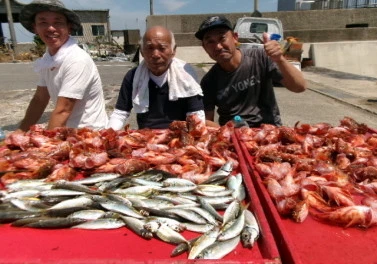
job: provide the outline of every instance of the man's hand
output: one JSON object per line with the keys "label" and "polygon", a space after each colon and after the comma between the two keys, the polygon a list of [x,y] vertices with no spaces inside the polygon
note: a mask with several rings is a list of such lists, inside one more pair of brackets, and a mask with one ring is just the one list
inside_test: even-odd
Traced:
{"label": "man's hand", "polygon": [[280,43],[274,40],[270,40],[268,35],[267,33],[263,33],[264,48],[266,53],[273,61],[277,63],[283,60],[284,59],[283,54]]}

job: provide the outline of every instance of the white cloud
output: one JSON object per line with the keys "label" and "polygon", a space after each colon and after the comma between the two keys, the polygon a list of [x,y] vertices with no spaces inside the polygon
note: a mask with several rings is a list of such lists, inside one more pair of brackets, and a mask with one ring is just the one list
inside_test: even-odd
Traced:
{"label": "white cloud", "polygon": [[161,0],[161,3],[167,11],[172,12],[178,10],[188,4],[188,2],[187,1],[175,0]]}

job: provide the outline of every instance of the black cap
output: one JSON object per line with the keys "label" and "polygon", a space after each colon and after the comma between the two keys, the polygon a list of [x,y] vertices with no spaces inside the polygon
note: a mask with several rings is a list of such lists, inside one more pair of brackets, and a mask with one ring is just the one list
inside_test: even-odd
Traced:
{"label": "black cap", "polygon": [[217,16],[213,16],[209,17],[203,21],[199,28],[199,30],[195,33],[195,37],[201,40],[203,39],[204,35],[208,30],[218,27],[223,27],[232,30],[232,25],[230,21],[223,16],[221,15]]}

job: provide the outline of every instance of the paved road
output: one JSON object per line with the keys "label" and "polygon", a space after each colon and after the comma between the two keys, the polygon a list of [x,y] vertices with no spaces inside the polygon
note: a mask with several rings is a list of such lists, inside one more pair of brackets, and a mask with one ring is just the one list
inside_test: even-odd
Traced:
{"label": "paved road", "polygon": [[[295,94],[282,87],[275,88],[278,101],[284,125],[292,126],[297,122],[313,124],[321,122],[326,122],[336,126],[344,116],[349,116],[362,123],[377,129],[377,105],[376,101],[377,79],[349,75],[316,68],[307,69],[304,69],[304,74],[309,84],[309,89],[303,93]],[[37,76],[33,71],[31,63],[12,63],[8,64],[2,63],[0,67],[0,104],[2,108],[0,115],[0,124],[5,130],[10,131],[16,129],[19,122],[22,118],[33,93]],[[128,62],[103,62],[96,62],[103,82],[108,114],[111,113],[116,101],[120,85],[125,74],[134,64]],[[200,77],[209,69],[210,65],[194,65]],[[40,121],[45,123],[53,106],[51,104]],[[137,128],[133,115],[130,123],[132,128]]]}

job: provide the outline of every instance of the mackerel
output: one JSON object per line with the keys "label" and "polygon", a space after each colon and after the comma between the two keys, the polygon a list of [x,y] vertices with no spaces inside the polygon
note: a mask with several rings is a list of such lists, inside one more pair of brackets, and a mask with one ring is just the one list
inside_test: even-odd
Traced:
{"label": "mackerel", "polygon": [[60,180],[54,183],[56,184],[53,185],[53,189],[62,189],[69,190],[86,193],[91,194],[99,194],[99,192],[98,190],[94,190],[80,183],[75,182],[71,182],[64,180]]}
{"label": "mackerel", "polygon": [[188,256],[188,259],[195,259],[200,253],[203,250],[214,243],[216,240],[219,234],[219,229],[218,227],[214,227],[214,228],[207,232],[201,236],[193,243]]}
{"label": "mackerel", "polygon": [[73,181],[73,182],[81,184],[93,184],[106,181],[110,181],[120,177],[123,175],[116,173],[94,173],[89,177],[79,180]]}
{"label": "mackerel", "polygon": [[24,227],[39,228],[46,229],[65,228],[70,227],[84,222],[87,220],[70,218],[60,217],[56,217],[58,218],[54,218],[40,219],[34,222],[24,225]]}
{"label": "mackerel", "polygon": [[47,211],[51,211],[54,210],[71,208],[78,207],[87,207],[91,206],[94,202],[90,197],[85,196],[81,196],[79,197],[66,200],[65,200],[47,209]]}
{"label": "mackerel", "polygon": [[241,237],[237,236],[233,238],[228,240],[222,241],[217,241],[208,247],[203,250],[196,258],[197,259],[220,259],[222,258],[231,252],[236,248],[240,241],[240,238]]}
{"label": "mackerel", "polygon": [[205,224],[208,222],[202,216],[197,213],[190,210],[184,209],[174,208],[176,209],[165,209],[163,210],[172,213],[173,213],[192,222],[199,224]]}
{"label": "mackerel", "polygon": [[136,209],[120,202],[110,200],[104,197],[99,196],[95,196],[94,195],[93,200],[99,203],[104,208],[110,211],[115,212],[129,216],[137,218],[144,218],[144,216],[139,213]]}
{"label": "mackerel", "polygon": [[160,223],[160,225],[155,234],[158,237],[162,240],[168,243],[174,244],[178,244],[186,242],[187,244],[187,241],[184,236],[183,236],[179,233],[176,231],[175,231],[166,224],[162,223]]}
{"label": "mackerel", "polygon": [[240,235],[245,225],[245,210],[242,210],[239,217],[234,220],[234,221],[223,227],[217,239],[220,241],[222,241],[233,238]]}
{"label": "mackerel", "polygon": [[67,216],[67,218],[76,218],[88,220],[93,220],[98,219],[104,216],[105,215],[105,211],[101,210],[87,209],[89,210],[83,210],[77,211]]}
{"label": "mackerel", "polygon": [[237,217],[239,213],[241,208],[241,204],[240,201],[236,200],[233,201],[233,202],[229,204],[229,205],[224,213],[223,217],[223,221],[222,226],[224,226],[228,223],[232,221]]}
{"label": "mackerel", "polygon": [[260,232],[259,226],[257,221],[254,215],[251,211],[247,210],[245,210],[245,226],[242,231],[241,234],[241,242],[244,248],[252,248],[257,239],[259,238]]}
{"label": "mackerel", "polygon": [[210,213],[215,219],[219,221],[223,221],[223,216],[218,213],[213,207],[213,206],[204,199],[198,196],[199,204],[200,202],[201,207]]}
{"label": "mackerel", "polygon": [[116,229],[125,226],[125,224],[122,220],[111,218],[99,218],[101,219],[97,219],[85,222],[71,227],[71,228],[76,229],[89,229],[93,230],[112,229]]}
{"label": "mackerel", "polygon": [[153,234],[145,229],[144,227],[145,221],[131,217],[119,215],[119,218],[123,220],[126,225],[129,229],[143,238],[150,240],[152,237],[153,239]]}

